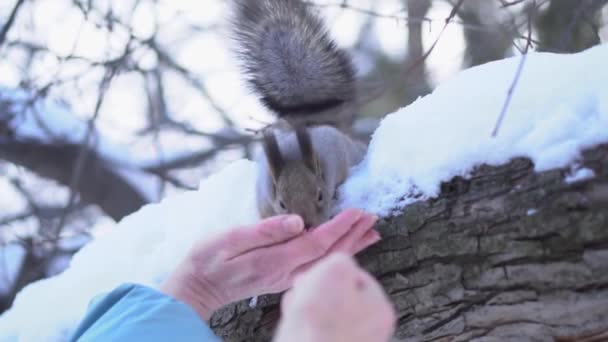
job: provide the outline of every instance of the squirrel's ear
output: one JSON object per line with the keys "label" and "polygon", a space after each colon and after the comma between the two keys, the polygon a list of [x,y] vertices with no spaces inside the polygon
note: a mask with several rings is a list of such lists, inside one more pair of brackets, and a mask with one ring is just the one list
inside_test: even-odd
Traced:
{"label": "squirrel's ear", "polygon": [[272,179],[275,184],[282,170],[284,165],[284,161],[281,154],[277,140],[274,134],[269,130],[264,130],[263,135],[263,146]]}
{"label": "squirrel's ear", "polygon": [[303,160],[305,164],[311,171],[320,176],[322,176],[320,164],[320,161],[313,147],[311,138],[310,134],[305,126],[300,126],[295,129],[298,142]]}

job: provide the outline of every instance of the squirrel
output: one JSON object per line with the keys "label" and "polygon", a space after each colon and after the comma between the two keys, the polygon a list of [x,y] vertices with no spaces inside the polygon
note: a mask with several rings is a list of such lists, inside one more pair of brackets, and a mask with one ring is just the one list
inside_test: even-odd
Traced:
{"label": "squirrel", "polygon": [[258,209],[262,218],[282,214],[296,214],[303,218],[306,229],[318,226],[331,218],[337,189],[346,179],[351,168],[362,160],[367,148],[365,144],[354,139],[350,134],[354,123],[357,91],[355,69],[349,56],[334,43],[324,25],[311,6],[300,0],[234,0],[235,10],[232,26],[235,39],[239,46],[237,52],[243,63],[244,72],[253,91],[258,94],[261,103],[279,118],[279,123],[263,130],[262,151],[256,159],[259,168],[256,191]]}

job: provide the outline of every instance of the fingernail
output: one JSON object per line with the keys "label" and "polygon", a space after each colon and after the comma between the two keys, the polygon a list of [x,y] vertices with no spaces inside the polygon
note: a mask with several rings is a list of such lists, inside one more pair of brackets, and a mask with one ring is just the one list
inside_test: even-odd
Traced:
{"label": "fingernail", "polygon": [[290,215],[284,219],[282,223],[284,228],[286,232],[293,234],[299,233],[303,230],[304,226],[303,220],[299,216],[295,215]]}

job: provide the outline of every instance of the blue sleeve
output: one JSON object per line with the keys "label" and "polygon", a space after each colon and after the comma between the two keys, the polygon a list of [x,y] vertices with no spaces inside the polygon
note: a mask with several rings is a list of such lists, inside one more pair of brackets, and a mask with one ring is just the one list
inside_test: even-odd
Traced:
{"label": "blue sleeve", "polygon": [[153,289],[141,285],[125,284],[100,298],[93,301],[85,317],[80,324],[71,340],[80,342],[123,341],[167,341],[179,339],[179,341],[216,342],[220,341],[200,318],[191,307]]}

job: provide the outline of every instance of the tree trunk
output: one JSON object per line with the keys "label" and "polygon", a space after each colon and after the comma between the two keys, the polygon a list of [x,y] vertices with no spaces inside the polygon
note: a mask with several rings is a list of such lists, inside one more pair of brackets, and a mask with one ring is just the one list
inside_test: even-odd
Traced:
{"label": "tree trunk", "polygon": [[599,17],[598,11],[608,3],[608,0],[581,0],[577,1],[565,0],[551,0],[548,8],[539,15],[536,20],[539,42],[538,51],[556,52],[563,53],[573,53],[585,50],[600,43],[600,38],[598,34],[599,27],[598,23]]}
{"label": "tree trunk", "polygon": [[465,41],[465,53],[464,64],[465,68],[481,65],[493,61],[503,59],[509,55],[512,47],[515,36],[512,28],[505,24],[504,20],[500,18],[500,3],[496,1],[478,0],[470,0],[464,2],[462,8],[458,14],[464,23],[463,30]]}
{"label": "tree trunk", "polygon": [[[585,152],[581,163],[595,172],[595,178],[573,183],[563,181],[569,170],[562,169],[535,173],[531,161],[521,158],[499,167],[480,166],[468,180],[457,178],[445,184],[440,197],[411,204],[400,215],[389,218],[380,224],[383,241],[362,254],[359,261],[378,278],[390,295],[398,313],[397,341],[505,341],[608,341],[608,144]],[[252,309],[244,302],[224,308],[213,317],[211,323],[216,332],[228,341],[269,341],[279,315],[277,295],[261,297],[256,308]]]}
{"label": "tree trunk", "polygon": [[432,89],[429,83],[429,79],[424,55],[425,53],[423,41],[423,20],[431,7],[431,0],[408,0],[404,3],[407,8],[408,18],[407,26],[408,28],[407,57],[405,67],[408,72],[405,76],[405,82],[404,86],[396,88],[402,91],[405,89],[406,93],[404,98],[407,104],[414,102],[418,97],[426,95],[431,92]]}

